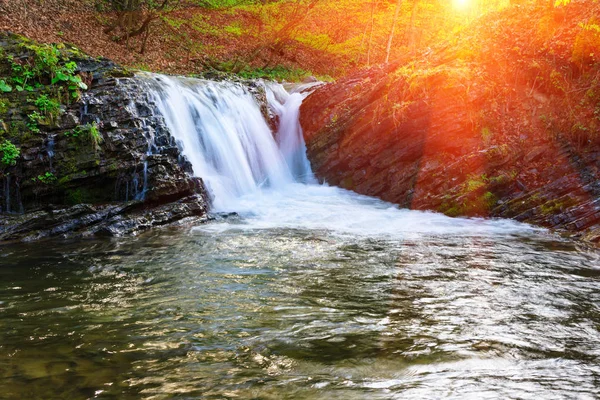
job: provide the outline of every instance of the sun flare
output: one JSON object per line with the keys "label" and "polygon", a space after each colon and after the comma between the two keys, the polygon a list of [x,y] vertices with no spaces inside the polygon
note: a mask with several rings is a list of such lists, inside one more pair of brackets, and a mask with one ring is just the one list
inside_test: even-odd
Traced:
{"label": "sun flare", "polygon": [[471,4],[471,0],[453,0],[453,4],[455,9],[459,10],[464,11],[470,8]]}

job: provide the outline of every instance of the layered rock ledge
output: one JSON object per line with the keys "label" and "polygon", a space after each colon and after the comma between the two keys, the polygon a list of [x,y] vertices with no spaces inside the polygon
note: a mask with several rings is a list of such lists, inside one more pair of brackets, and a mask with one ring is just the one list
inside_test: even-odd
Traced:
{"label": "layered rock ledge", "polygon": [[[0,36],[0,86],[4,82],[4,89],[0,94],[0,147],[0,155],[4,161],[0,165],[0,241],[33,240],[51,236],[124,235],[191,217],[206,219],[208,200],[202,181],[192,176],[191,166],[186,160],[157,110],[144,81],[106,59],[93,59],[68,46],[41,47],[25,38],[4,32]],[[59,58],[54,71],[43,71],[43,56],[49,51]],[[18,81],[23,74],[23,69],[39,71],[19,88]],[[72,67],[72,83],[53,82]],[[85,89],[73,88],[73,82],[80,87]]]}
{"label": "layered rock ledge", "polygon": [[466,78],[446,61],[419,76],[407,76],[400,64],[373,68],[332,84],[322,86],[306,99],[301,109],[301,120],[310,161],[317,176],[323,181],[367,195],[376,196],[404,207],[419,210],[433,210],[452,216],[511,218],[564,232],[598,243],[600,236],[600,147],[591,135],[581,138],[560,126],[577,126],[578,120],[560,108],[558,98],[540,89],[531,90],[531,86],[508,86],[511,95],[500,101],[491,95],[486,75]]}

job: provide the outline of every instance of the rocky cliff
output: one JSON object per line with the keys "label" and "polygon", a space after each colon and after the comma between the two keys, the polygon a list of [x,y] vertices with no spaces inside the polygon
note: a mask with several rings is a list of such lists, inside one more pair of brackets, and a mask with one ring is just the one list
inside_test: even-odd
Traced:
{"label": "rocky cliff", "polygon": [[15,35],[0,33],[0,235],[0,240],[32,240],[50,236],[83,236],[93,234],[121,235],[191,217],[206,218],[207,197],[201,179],[191,177],[191,167],[182,155],[148,93],[145,81],[105,59],[93,59],[68,46],[40,45]]}
{"label": "rocky cliff", "polygon": [[[471,43],[467,37],[459,46],[441,49],[421,56],[412,62],[372,68],[318,89],[306,99],[301,109],[301,121],[306,140],[309,158],[318,177],[330,183],[364,194],[376,196],[407,208],[438,211],[451,216],[507,217],[568,232],[596,242],[600,239],[600,98],[597,83],[599,70],[597,61],[574,58],[586,32],[576,25],[590,11],[584,7],[573,11],[574,15],[558,15],[566,29],[543,39],[515,35],[522,30],[485,20]],[[532,9],[509,9],[505,21],[532,26],[548,16],[548,10]],[[476,44],[483,48],[479,54],[471,51]],[[565,42],[574,47],[565,51]]]}

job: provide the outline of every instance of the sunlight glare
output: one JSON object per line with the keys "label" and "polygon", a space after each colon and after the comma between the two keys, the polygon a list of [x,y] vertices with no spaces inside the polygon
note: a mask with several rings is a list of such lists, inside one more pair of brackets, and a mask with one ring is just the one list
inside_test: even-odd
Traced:
{"label": "sunlight glare", "polygon": [[463,11],[467,10],[469,8],[471,1],[472,0],[453,0],[453,4],[455,9]]}

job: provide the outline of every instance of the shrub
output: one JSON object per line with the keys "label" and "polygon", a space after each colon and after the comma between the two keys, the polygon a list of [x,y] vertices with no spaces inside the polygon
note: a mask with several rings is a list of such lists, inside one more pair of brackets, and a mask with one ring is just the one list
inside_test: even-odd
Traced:
{"label": "shrub", "polygon": [[16,165],[16,162],[20,154],[20,149],[10,142],[5,139],[0,145],[0,152],[2,156],[0,160],[0,164],[3,166],[12,166]]}

